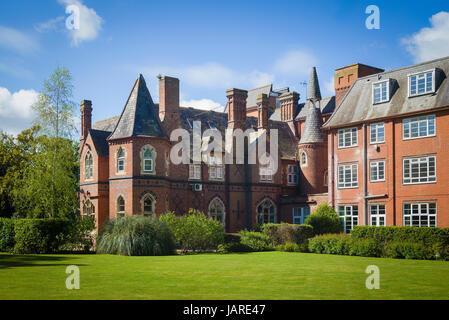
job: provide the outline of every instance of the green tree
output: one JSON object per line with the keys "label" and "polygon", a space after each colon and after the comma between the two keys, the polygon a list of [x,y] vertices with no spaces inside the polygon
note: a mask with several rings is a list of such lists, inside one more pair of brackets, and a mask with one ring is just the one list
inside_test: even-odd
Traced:
{"label": "green tree", "polygon": [[[35,209],[39,211],[45,207],[50,217],[55,217],[59,215],[58,210],[65,212],[64,208],[60,208],[61,196],[64,202],[76,195],[76,191],[72,190],[73,186],[69,183],[73,177],[73,168],[69,160],[73,158],[73,154],[72,141],[67,139],[72,137],[75,130],[74,122],[75,114],[74,116],[75,105],[72,100],[73,92],[72,76],[67,68],[63,67],[57,67],[47,80],[44,81],[42,91],[38,96],[38,100],[33,106],[36,116],[34,122],[48,138],[41,138],[42,156],[35,159],[37,168],[28,168],[27,176],[32,179],[35,174],[42,174],[43,178],[48,186],[48,190],[47,198],[40,201],[42,208]],[[67,194],[64,192],[74,192],[74,194]],[[16,192],[22,193],[21,189]]]}
{"label": "green tree", "polygon": [[34,121],[34,124],[40,127],[43,133],[51,137],[56,137],[71,138],[75,130],[74,119],[75,104],[72,100],[73,96],[73,90],[72,77],[69,71],[66,67],[57,67],[47,80],[44,80],[42,92],[39,93],[37,102],[32,107],[37,116]]}
{"label": "green tree", "polygon": [[16,138],[5,133],[0,133],[0,217],[11,217],[16,211],[13,201],[13,191],[16,178],[22,179],[22,173],[25,167],[31,165],[31,160],[37,151],[36,146],[37,132],[39,131],[39,127],[32,127],[32,128],[22,131]]}
{"label": "green tree", "polygon": [[[44,136],[40,136],[36,139],[34,147],[35,151],[27,165],[20,170],[16,170],[12,176],[14,183],[12,193],[14,206],[18,216],[24,218],[75,218],[77,211],[78,170],[77,151],[76,144],[69,139],[55,138]],[[56,150],[58,150],[57,161],[53,161]]]}

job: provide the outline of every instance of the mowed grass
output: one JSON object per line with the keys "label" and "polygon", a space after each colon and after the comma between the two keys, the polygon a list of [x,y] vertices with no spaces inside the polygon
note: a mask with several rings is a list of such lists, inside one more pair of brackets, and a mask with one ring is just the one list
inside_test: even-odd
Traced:
{"label": "mowed grass", "polygon": [[[222,255],[214,254],[159,257],[130,257],[106,255],[25,255],[19,256],[0,254],[0,299],[189,299],[228,299],[232,300],[249,299],[287,300],[314,299],[449,299],[449,262],[400,260],[276,252],[259,253]],[[80,290],[67,290],[65,286],[66,276],[66,267],[70,265],[77,265],[80,269]],[[380,290],[367,290],[365,286],[367,275],[365,271],[368,265],[377,265],[380,270]]]}

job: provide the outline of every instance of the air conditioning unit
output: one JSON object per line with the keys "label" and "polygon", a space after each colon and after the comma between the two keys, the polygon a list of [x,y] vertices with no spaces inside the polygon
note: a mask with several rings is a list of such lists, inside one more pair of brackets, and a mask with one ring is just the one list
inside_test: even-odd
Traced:
{"label": "air conditioning unit", "polygon": [[192,190],[197,192],[202,191],[202,184],[192,184]]}

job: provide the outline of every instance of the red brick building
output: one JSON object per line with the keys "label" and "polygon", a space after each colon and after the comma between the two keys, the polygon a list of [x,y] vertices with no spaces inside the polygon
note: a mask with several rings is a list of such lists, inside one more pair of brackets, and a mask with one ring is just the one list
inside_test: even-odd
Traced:
{"label": "red brick building", "polygon": [[[98,227],[103,226],[106,221],[119,215],[145,214],[152,217],[172,210],[177,214],[184,214],[190,208],[199,209],[223,224],[228,233],[251,227],[258,223],[279,222],[302,223],[308,214],[319,204],[327,201],[339,211],[348,232],[354,224],[375,224],[401,225],[407,221],[416,226],[415,210],[432,212],[427,219],[428,225],[449,226],[448,215],[432,213],[445,211],[449,201],[446,190],[447,182],[444,163],[447,152],[444,142],[449,131],[445,126],[449,95],[445,74],[449,71],[449,58],[390,72],[358,64],[336,70],[335,79],[336,96],[322,99],[316,69],[312,69],[306,102],[299,103],[299,94],[286,88],[276,90],[270,85],[251,90],[231,89],[226,92],[228,100],[224,113],[180,107],[179,102],[179,79],[168,77],[159,77],[159,104],[154,103],[142,75],[136,80],[121,115],[92,124],[92,103],[84,99],[81,105],[82,128],[80,166],[81,170],[80,193],[80,206],[82,214],[95,215]],[[169,140],[174,129],[183,128],[192,136],[195,121],[201,122],[201,130],[218,130],[224,138],[226,129],[252,129],[258,133],[264,128],[270,141],[272,129],[277,129],[279,134],[279,168],[274,174],[267,174],[266,168],[258,164],[221,164],[210,159],[199,164],[194,163],[174,165],[170,159],[170,149],[177,143]],[[414,184],[416,164],[420,168],[437,168],[438,180],[430,174]],[[415,139],[416,121],[420,132],[420,122],[428,121],[427,130],[434,130],[432,135]],[[432,70],[431,88],[423,94],[421,71]],[[403,183],[403,165],[410,167],[410,183]],[[405,120],[412,137],[405,139],[401,136]],[[415,93],[412,98],[406,94],[414,82]],[[367,178],[371,168],[377,175],[375,181]],[[372,137],[380,139],[370,143],[371,131],[377,133]],[[425,213],[420,213],[419,219],[425,220]],[[409,74],[417,74],[412,81]]]}

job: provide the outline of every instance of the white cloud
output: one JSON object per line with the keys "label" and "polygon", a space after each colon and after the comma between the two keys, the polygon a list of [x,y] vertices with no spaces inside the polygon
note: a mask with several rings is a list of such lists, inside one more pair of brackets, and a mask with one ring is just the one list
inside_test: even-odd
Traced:
{"label": "white cloud", "polygon": [[284,74],[297,75],[306,75],[310,73],[310,69],[317,64],[317,58],[310,53],[306,51],[302,50],[294,50],[287,52],[275,61],[275,70],[280,73]]}
{"label": "white cloud", "polygon": [[4,131],[12,134],[16,134],[29,127],[34,116],[32,106],[36,101],[39,94],[33,90],[21,90],[12,94],[7,88],[0,87],[0,128]]}
{"label": "white cloud", "polygon": [[407,46],[407,51],[412,54],[415,63],[418,63],[446,56],[449,56],[449,12],[443,12],[433,15],[430,19],[431,28],[423,28],[419,31],[408,38],[402,39],[402,43]]}
{"label": "white cloud", "polygon": [[224,110],[224,106],[221,105],[221,104],[209,99],[201,99],[199,100],[182,100],[179,104],[183,107],[191,107],[196,109],[207,110],[211,110],[219,112],[221,112]]}
{"label": "white cloud", "polygon": [[27,35],[15,29],[10,28],[6,27],[0,26],[0,46],[22,53],[22,54],[31,52],[36,51],[39,47],[38,43],[34,39]]}
{"label": "white cloud", "polygon": [[324,88],[326,92],[326,95],[331,96],[335,95],[335,80],[333,75],[329,80],[330,81],[325,82],[325,86]]}
{"label": "white cloud", "polygon": [[37,25],[35,29],[40,32],[55,31],[59,31],[63,30],[67,31],[72,41],[71,44],[74,46],[78,46],[82,42],[96,39],[102,27],[104,20],[97,14],[95,10],[86,6],[79,0],[58,0],[61,4],[66,6],[73,5],[77,6],[79,10],[79,29],[68,30],[65,25],[65,17],[58,17]]}
{"label": "white cloud", "polygon": [[65,19],[66,18],[63,16],[58,17],[45,22],[35,25],[35,30],[41,33],[52,31],[58,31],[63,30],[65,22],[64,23]]}

